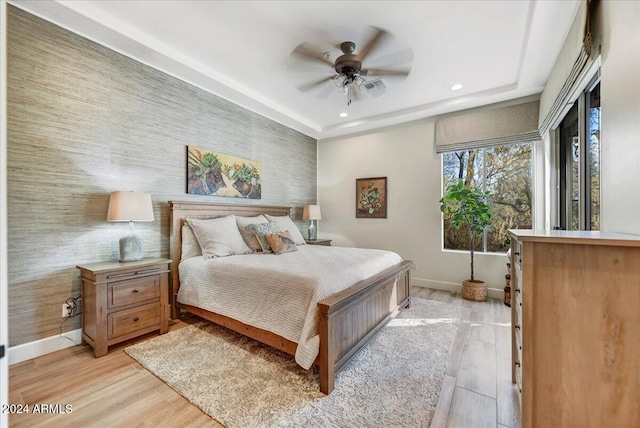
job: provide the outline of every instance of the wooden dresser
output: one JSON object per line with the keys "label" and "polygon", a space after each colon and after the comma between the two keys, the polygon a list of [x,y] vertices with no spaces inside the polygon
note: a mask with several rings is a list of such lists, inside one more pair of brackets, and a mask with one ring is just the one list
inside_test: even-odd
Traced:
{"label": "wooden dresser", "polygon": [[640,420],[640,236],[595,232],[510,230],[512,258],[511,286],[512,290],[512,379],[520,391],[522,427],[636,427]]}
{"label": "wooden dresser", "polygon": [[154,258],[147,258],[141,261],[122,263],[116,261],[76,266],[81,271],[83,307],[82,322],[82,339],[93,347],[95,358],[107,355],[108,346],[157,330],[162,334],[168,332],[168,279],[170,259]]}

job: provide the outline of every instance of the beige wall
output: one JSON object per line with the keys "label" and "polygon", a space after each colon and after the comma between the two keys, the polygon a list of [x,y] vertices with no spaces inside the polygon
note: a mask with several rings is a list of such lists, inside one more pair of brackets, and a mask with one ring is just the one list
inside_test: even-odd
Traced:
{"label": "beige wall", "polygon": [[[468,279],[470,272],[470,258],[467,252],[442,251],[441,220],[438,201],[441,197],[441,159],[433,151],[434,119],[427,119],[359,136],[322,141],[318,145],[318,200],[321,206],[323,219],[319,223],[319,236],[333,239],[336,245],[389,249],[398,253],[405,259],[413,260],[418,267],[412,274],[413,284],[442,288],[458,287],[462,280]],[[355,219],[355,178],[375,177],[386,176],[388,180],[388,219]],[[506,258],[503,254],[477,254],[475,258],[475,277],[486,280],[490,288],[503,288]]]}
{"label": "beige wall", "polygon": [[640,2],[630,1],[602,1],[601,5],[603,38],[601,74],[602,136],[601,168],[602,172],[602,209],[601,218],[602,230],[616,232],[640,234]]}
{"label": "beige wall", "polygon": [[[66,298],[79,295],[79,276],[76,264],[118,259],[118,239],[127,231],[127,224],[105,222],[109,195],[114,189],[150,192],[154,201],[155,222],[135,224],[144,241],[146,256],[169,256],[169,200],[201,200],[231,203],[251,203],[300,206],[316,201],[316,140],[103,47],[13,7],[8,8],[8,211],[9,339],[12,346],[59,334],[62,305]],[[262,162],[262,200],[247,200],[186,195],[186,148],[188,144]],[[78,328],[80,321],[76,318],[64,325],[64,330]]]}

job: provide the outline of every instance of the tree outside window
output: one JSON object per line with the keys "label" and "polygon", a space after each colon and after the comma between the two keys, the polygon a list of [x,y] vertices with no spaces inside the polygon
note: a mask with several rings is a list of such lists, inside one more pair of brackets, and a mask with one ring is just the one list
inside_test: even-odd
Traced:
{"label": "tree outside window", "polygon": [[[506,252],[509,247],[507,230],[511,228],[532,228],[532,143],[524,143],[447,153],[443,154],[443,183],[444,187],[462,180],[466,185],[478,187],[491,193],[495,212],[490,229],[485,234],[484,238],[477,245],[476,251]],[[468,237],[464,231],[457,231],[451,226],[449,217],[444,216],[444,249],[468,250]]]}

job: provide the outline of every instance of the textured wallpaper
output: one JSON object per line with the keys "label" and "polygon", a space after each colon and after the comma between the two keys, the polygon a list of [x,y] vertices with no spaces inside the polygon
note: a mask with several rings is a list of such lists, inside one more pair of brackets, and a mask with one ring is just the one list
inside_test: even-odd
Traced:
{"label": "textured wallpaper", "polygon": [[[31,15],[17,8],[8,6],[8,207],[9,339],[12,346],[59,334],[61,321],[61,306],[66,298],[80,295],[78,264],[118,259],[118,239],[127,231],[127,224],[106,222],[109,193],[115,190],[150,192],[154,204],[155,222],[137,223],[136,229],[144,239],[144,256],[169,256],[169,210],[167,202],[171,200],[188,200],[294,206],[294,219],[305,234],[306,223],[300,221],[302,205],[316,202],[316,140]],[[186,191],[187,145],[262,162],[262,199],[254,200],[188,195]],[[79,317],[64,324],[63,331],[80,328]]]}

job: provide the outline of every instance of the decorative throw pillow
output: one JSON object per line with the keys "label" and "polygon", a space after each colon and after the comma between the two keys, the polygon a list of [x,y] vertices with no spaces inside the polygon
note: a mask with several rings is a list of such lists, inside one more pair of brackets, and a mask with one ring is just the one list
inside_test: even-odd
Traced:
{"label": "decorative throw pillow", "polygon": [[278,255],[291,252],[298,251],[297,247],[291,235],[288,231],[277,233],[269,233],[265,236],[270,245],[274,253]]}
{"label": "decorative throw pillow", "polygon": [[251,224],[245,227],[247,230],[253,232],[261,247],[263,253],[272,253],[271,248],[269,243],[266,238],[266,234],[270,233],[274,233],[281,232],[280,228],[277,224],[271,223],[266,223],[262,224]]}
{"label": "decorative throw pillow", "polygon": [[268,220],[262,215],[260,215],[253,217],[248,217],[236,216],[236,222],[240,233],[243,239],[249,248],[255,251],[260,251],[262,248],[254,233],[251,231],[246,229],[247,226],[251,224],[267,224]]}
{"label": "decorative throw pillow", "polygon": [[270,223],[278,224],[282,230],[287,230],[291,235],[296,245],[305,245],[306,243],[301,233],[295,224],[289,216],[273,216],[266,214],[264,215]]}
{"label": "decorative throw pillow", "polygon": [[206,258],[222,257],[231,255],[246,254],[253,252],[246,244],[239,232],[234,215],[212,219],[198,219],[190,218],[186,220],[192,228],[202,250],[202,254]]}
{"label": "decorative throw pillow", "polygon": [[193,230],[189,224],[185,223],[182,227],[182,232],[181,239],[182,243],[181,256],[181,261],[185,260],[189,258],[198,256],[202,255],[202,251],[200,246],[194,234]]}

